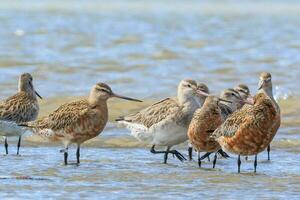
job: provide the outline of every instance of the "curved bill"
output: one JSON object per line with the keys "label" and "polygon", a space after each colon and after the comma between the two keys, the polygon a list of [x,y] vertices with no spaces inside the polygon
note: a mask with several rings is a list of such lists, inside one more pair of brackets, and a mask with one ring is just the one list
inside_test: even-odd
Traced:
{"label": "curved bill", "polygon": [[205,92],[198,89],[197,91],[196,89],[197,94],[208,97],[209,95],[209,94]]}
{"label": "curved bill", "polygon": [[112,96],[113,97],[119,98],[131,101],[142,102],[141,100],[128,97],[120,95],[113,93]]}
{"label": "curved bill", "polygon": [[40,99],[43,99],[36,90],[35,93]]}
{"label": "curved bill", "polygon": [[222,98],[219,98],[219,100],[225,102],[230,103],[234,103],[232,101],[226,100]]}

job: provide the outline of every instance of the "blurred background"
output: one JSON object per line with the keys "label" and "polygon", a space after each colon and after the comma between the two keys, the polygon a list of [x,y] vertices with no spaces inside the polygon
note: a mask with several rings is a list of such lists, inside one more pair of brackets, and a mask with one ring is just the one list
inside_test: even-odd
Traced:
{"label": "blurred background", "polygon": [[[272,146],[275,150],[274,157],[285,158],[281,164],[266,165],[266,171],[270,173],[268,177],[260,177],[263,187],[267,186],[271,176],[279,183],[266,192],[275,196],[281,195],[280,186],[294,194],[298,188],[287,186],[292,180],[278,178],[278,171],[286,177],[299,177],[296,181],[300,179],[298,168],[300,161],[292,159],[300,152],[300,120],[299,116],[300,110],[299,84],[300,72],[300,2],[295,0],[195,1],[147,0],[81,1],[42,1],[34,0],[20,1],[0,1],[0,96],[2,100],[17,91],[18,76],[24,72],[32,73],[36,90],[43,96],[40,116],[44,116],[63,103],[87,96],[92,85],[98,82],[108,83],[114,91],[121,94],[143,99],[143,104],[130,103],[119,100],[110,100],[110,122],[102,135],[87,143],[90,148],[85,156],[92,160],[95,147],[105,147],[126,148],[126,156],[131,155],[131,148],[137,148],[138,155],[149,155],[148,150],[143,149],[144,145],[131,138],[126,130],[117,128],[113,121],[115,117],[134,112],[160,99],[176,95],[176,89],[180,79],[189,78],[206,83],[214,94],[219,94],[223,89],[234,86],[239,83],[244,83],[250,86],[252,94],[256,92],[259,73],[265,70],[273,74],[274,93],[281,106],[283,118],[282,126]],[[170,188],[156,192],[154,185],[159,184],[150,178],[160,170],[154,167],[154,172],[140,172],[140,175],[152,180],[154,184],[153,188],[145,183],[145,187],[153,191],[148,195],[166,193]],[[29,136],[23,143],[31,154],[36,154],[29,146],[38,146],[42,140]],[[186,176],[181,178],[183,186],[178,186],[178,190],[186,191],[186,188],[194,184],[194,177]],[[241,193],[246,187],[250,196],[253,191],[247,187],[256,181],[240,186],[240,182],[245,180],[232,180],[229,188],[241,186]],[[52,157],[46,158],[59,163],[62,157],[55,149],[44,149],[44,152],[53,152]],[[176,168],[170,170],[171,175],[163,177],[161,181],[167,181],[181,170]],[[290,168],[293,174],[286,174],[283,166],[294,163]],[[217,189],[207,178],[206,183],[212,187],[206,190],[211,192]],[[127,193],[122,193],[128,182],[120,186],[120,194],[127,198]],[[186,173],[197,169],[194,162],[189,169],[186,165]],[[135,161],[144,167],[146,156]],[[160,162],[160,157],[150,155],[154,162]],[[224,191],[223,197],[231,197],[229,191]],[[111,178],[119,183],[121,179],[116,176]],[[231,173],[236,168],[232,159]],[[185,197],[199,196],[194,192]],[[40,176],[49,176],[42,173],[36,173]],[[116,162],[108,160],[107,165]],[[31,173],[30,166],[26,172]],[[205,193],[207,198],[211,193]],[[10,162],[15,163],[14,157]],[[123,159],[122,152],[119,159]],[[136,176],[130,177],[135,180]],[[231,174],[227,174],[229,179]],[[181,165],[175,160],[176,164]]]}

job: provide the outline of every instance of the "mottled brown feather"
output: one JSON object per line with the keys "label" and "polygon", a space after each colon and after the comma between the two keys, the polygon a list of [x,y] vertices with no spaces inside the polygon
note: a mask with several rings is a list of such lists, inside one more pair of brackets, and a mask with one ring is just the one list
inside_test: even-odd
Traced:
{"label": "mottled brown feather", "polygon": [[157,123],[160,122],[170,116],[176,115],[182,113],[177,111],[183,108],[178,103],[176,98],[167,98],[165,99],[160,101],[146,108],[135,114],[131,115],[128,116],[123,119],[126,121],[131,122],[139,124],[142,124],[148,128]]}
{"label": "mottled brown feather", "polygon": [[38,114],[39,110],[38,102],[36,98],[36,97],[29,93],[22,91],[21,91],[0,103],[0,120],[13,121],[17,123],[25,122],[35,120]]}
{"label": "mottled brown feather", "polygon": [[[67,140],[73,143],[81,143],[94,137],[100,134],[104,128],[107,122],[108,116],[108,112],[106,102],[103,104],[95,106],[90,106],[87,100],[74,101],[76,102],[67,103],[62,105],[48,116],[33,122],[26,123],[26,125],[34,129],[35,132],[39,134],[47,137],[51,140]],[[49,129],[54,133],[49,135]]]}
{"label": "mottled brown feather", "polygon": [[232,112],[231,108],[226,105],[222,104],[212,96],[207,98],[203,106],[197,110],[194,114],[193,118],[189,126],[188,135],[190,141],[193,146],[197,151],[202,152],[215,152],[221,148],[219,144],[215,140],[210,137],[212,134],[224,121]]}
{"label": "mottled brown feather", "polygon": [[258,93],[255,98],[255,106],[247,106],[235,112],[212,134],[212,138],[216,139],[222,147],[224,149],[236,154],[243,155],[254,155],[262,151],[269,145],[273,138],[276,133],[272,130],[274,121],[277,115],[275,106],[271,99],[264,93]]}

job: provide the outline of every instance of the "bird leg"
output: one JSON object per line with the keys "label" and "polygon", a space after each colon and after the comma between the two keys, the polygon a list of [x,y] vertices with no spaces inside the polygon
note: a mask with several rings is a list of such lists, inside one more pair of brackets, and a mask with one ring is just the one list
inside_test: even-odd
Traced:
{"label": "bird leg", "polygon": [[237,160],[238,168],[238,173],[240,173],[240,169],[241,163],[240,155],[238,155],[238,162]]}
{"label": "bird leg", "polygon": [[200,169],[201,167],[201,162],[200,151],[197,152],[198,156],[198,165]]}
{"label": "bird leg", "polygon": [[7,155],[8,153],[8,148],[7,137],[5,137],[5,149]]}
{"label": "bird leg", "polygon": [[212,152],[208,152],[199,159],[204,160],[205,158],[209,158],[209,156],[211,153]]}
{"label": "bird leg", "polygon": [[19,155],[19,151],[21,144],[21,136],[19,136],[19,138],[17,146],[17,155]]}
{"label": "bird leg", "polygon": [[213,163],[213,168],[215,168],[216,163],[217,159],[217,155],[218,153],[219,152],[215,153]]}
{"label": "bird leg", "polygon": [[268,157],[268,161],[270,161],[270,145],[268,145],[267,149]]}
{"label": "bird leg", "polygon": [[256,173],[257,165],[257,155],[255,155],[254,166],[254,173]]}
{"label": "bird leg", "polygon": [[68,146],[64,149],[60,150],[61,153],[64,153],[64,164],[67,165],[68,165]]}
{"label": "bird leg", "polygon": [[192,161],[193,148],[191,147],[189,147],[188,150],[189,160]]}
{"label": "bird leg", "polygon": [[77,163],[78,165],[80,162],[80,144],[78,144],[76,153]]}
{"label": "bird leg", "polygon": [[221,149],[220,150],[219,149],[217,153],[221,155],[221,156],[225,158],[229,158],[230,156],[225,152]]}
{"label": "bird leg", "polygon": [[167,164],[168,154],[169,149],[170,151],[170,147],[168,146],[165,154],[164,155],[164,164]]}
{"label": "bird leg", "polygon": [[168,153],[166,154],[170,153],[174,155],[172,156],[176,156],[177,158],[178,159],[182,162],[187,159],[180,153],[176,150],[172,150],[168,149],[170,150],[167,149],[167,151],[156,151],[155,149],[155,145],[153,145],[150,150],[151,153],[156,154],[160,154],[164,153],[164,154]]}

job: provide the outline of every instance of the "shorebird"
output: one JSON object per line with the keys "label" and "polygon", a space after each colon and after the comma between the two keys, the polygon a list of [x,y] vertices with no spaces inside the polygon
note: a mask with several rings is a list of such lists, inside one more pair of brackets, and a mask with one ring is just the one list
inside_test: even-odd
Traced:
{"label": "shorebird", "polygon": [[99,135],[103,130],[108,120],[108,115],[107,100],[112,97],[115,97],[127,100],[141,102],[140,100],[135,99],[115,94],[107,84],[103,83],[98,83],[92,87],[89,97],[86,99],[64,104],[59,107],[48,116],[35,121],[20,124],[20,126],[24,126],[30,128],[34,133],[45,137],[51,141],[61,141],[64,145],[64,149],[60,151],[64,154],[64,164],[68,165],[68,148],[70,144],[75,143],[77,144],[77,153],[76,151],[77,164],[80,164],[80,145],[86,141]]}
{"label": "shorebird", "polygon": [[[206,84],[202,83],[197,83],[197,86],[199,90],[204,91],[202,92],[209,94],[209,92],[210,94],[209,89]],[[193,153],[193,148],[191,143],[189,140],[188,145],[188,152],[189,160],[192,161]],[[201,100],[201,104],[200,108],[202,106],[206,98],[206,96],[204,95],[199,95],[199,97]],[[209,157],[208,155],[208,158],[210,161]]]}
{"label": "shorebird", "polygon": [[[198,87],[196,81],[192,80],[182,80],[179,84],[177,93],[177,97],[164,99],[146,108],[135,114],[120,118],[116,120],[121,124],[126,126],[130,130],[132,135],[139,140],[149,143],[152,145],[150,152],[156,154],[164,154],[164,163],[167,164],[168,154],[170,153],[177,157],[181,161],[185,160],[184,156],[176,150],[171,150],[172,146],[179,144],[187,140],[187,129],[195,110],[201,106],[205,98],[203,94],[206,96],[207,88]],[[156,151],[154,146],[163,146],[167,147],[165,151]]]}
{"label": "shorebird", "polygon": [[[230,114],[237,110],[237,106],[242,102],[248,103],[248,101],[242,99],[238,92],[232,89],[227,89],[222,92],[221,97],[210,96],[206,98],[205,102],[202,107],[196,110],[194,114],[188,130],[188,136],[193,146],[198,152],[198,164],[201,168],[201,161],[212,153],[216,152],[214,157],[213,164],[213,168],[215,168],[217,157],[217,153],[219,153],[224,157],[229,157],[225,152],[223,152],[219,144],[214,140],[210,138],[211,134],[221,125]],[[200,152],[208,152],[202,157],[200,157]]]}
{"label": "shorebird", "polygon": [[244,156],[255,155],[254,166],[254,172],[256,172],[257,164],[257,154],[265,150],[272,140],[275,135],[280,124],[280,114],[279,107],[272,96],[272,88],[271,75],[268,73],[262,73],[260,77],[259,88],[258,92],[254,98],[254,106],[245,106],[228,117],[224,123],[213,132],[212,138],[216,139],[224,150],[238,155],[238,173],[240,173],[240,168],[241,164],[240,155]]}
{"label": "shorebird", "polygon": [[[244,100],[245,100],[250,97],[251,98],[250,90],[248,86],[244,84],[239,84],[233,88],[235,89],[233,90],[236,90]],[[242,108],[244,104],[243,102],[242,102],[238,104],[238,109]]]}
{"label": "shorebird", "polygon": [[19,128],[15,129],[17,127],[18,127],[16,123],[26,122],[35,120],[37,118],[39,111],[39,106],[37,96],[42,99],[42,98],[35,90],[33,84],[33,79],[30,73],[25,73],[20,76],[19,81],[18,88],[18,92],[14,95],[1,102],[0,103],[0,121],[1,133],[5,138],[5,146],[6,154],[8,154],[8,149],[7,136],[19,136],[17,148],[17,155],[19,155],[19,151],[21,143],[21,139],[22,135],[25,131]]}
{"label": "shorebird", "polygon": [[[259,89],[260,92],[264,92],[272,101],[275,106],[276,110],[276,118],[273,126],[272,131],[274,134],[273,138],[274,137],[278,130],[281,124],[281,115],[280,108],[276,101],[275,100],[273,95],[272,78],[271,74],[267,72],[263,72],[260,76]],[[270,143],[267,148],[268,158],[269,161],[270,159]]]}

